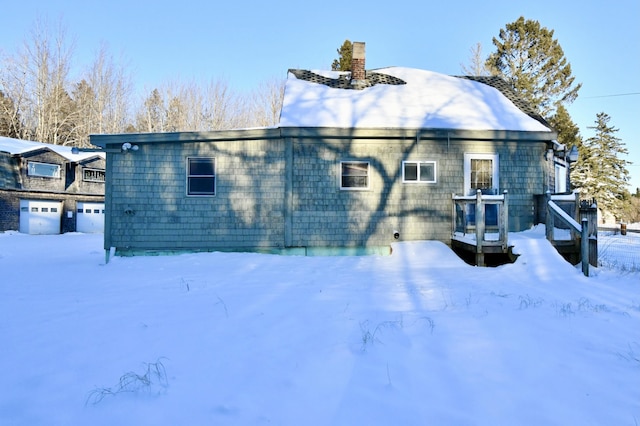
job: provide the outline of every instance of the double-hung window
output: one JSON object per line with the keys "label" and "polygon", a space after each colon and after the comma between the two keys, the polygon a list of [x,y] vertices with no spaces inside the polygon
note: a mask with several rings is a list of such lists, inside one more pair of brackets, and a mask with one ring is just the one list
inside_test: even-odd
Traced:
{"label": "double-hung window", "polygon": [[370,166],[369,162],[363,161],[344,161],[340,163],[341,171],[341,177],[340,188],[343,190],[364,190],[369,188],[370,175],[369,177],[370,170]]}
{"label": "double-hung window", "polygon": [[402,179],[404,183],[436,183],[436,161],[403,161],[402,166]]}
{"label": "double-hung window", "polygon": [[215,158],[211,157],[189,157],[187,160],[187,194],[194,196],[211,196],[215,195]]}

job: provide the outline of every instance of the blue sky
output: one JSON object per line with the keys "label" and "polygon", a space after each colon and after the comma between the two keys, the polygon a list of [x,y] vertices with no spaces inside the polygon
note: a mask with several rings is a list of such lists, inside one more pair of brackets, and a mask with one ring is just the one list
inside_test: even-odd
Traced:
{"label": "blue sky", "polygon": [[83,0],[24,0],[3,5],[3,21],[0,27],[0,51],[11,54],[28,35],[37,19],[64,23],[69,40],[75,40],[74,72],[90,64],[101,43],[106,43],[113,56],[126,58],[128,69],[133,72],[136,88],[143,92],[171,79],[225,80],[233,90],[255,89],[261,81],[285,77],[288,68],[327,69],[337,56],[336,50],[345,39],[366,42],[366,67],[407,66],[449,74],[461,74],[461,64],[468,64],[471,48],[480,41],[485,55],[493,51],[492,39],[506,25],[521,16],[539,21],[542,26],[553,29],[578,82],[584,83],[578,98],[568,109],[584,137],[590,137],[597,113],[605,112],[611,116],[610,124],[619,129],[617,135],[628,147],[632,190],[640,185],[640,3],[636,0],[618,0],[606,3],[589,1],[540,0],[526,3],[511,0],[440,2],[410,1],[376,2],[360,0],[297,3],[283,0],[234,2],[186,1],[173,3],[142,0],[91,2]]}

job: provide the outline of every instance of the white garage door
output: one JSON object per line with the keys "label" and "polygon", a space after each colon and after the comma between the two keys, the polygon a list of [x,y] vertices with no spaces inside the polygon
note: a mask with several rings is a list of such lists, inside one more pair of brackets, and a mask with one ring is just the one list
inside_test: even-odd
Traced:
{"label": "white garage door", "polygon": [[104,232],[104,223],[105,219],[104,210],[104,203],[99,203],[77,202],[76,227],[76,231],[86,233],[100,233]]}
{"label": "white garage door", "polygon": [[30,234],[59,234],[61,229],[62,206],[62,202],[54,201],[32,200],[20,200],[20,232]]}

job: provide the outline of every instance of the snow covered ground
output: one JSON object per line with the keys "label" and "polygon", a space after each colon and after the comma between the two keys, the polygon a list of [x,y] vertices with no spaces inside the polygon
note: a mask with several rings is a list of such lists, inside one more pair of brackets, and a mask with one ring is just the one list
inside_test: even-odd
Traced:
{"label": "snow covered ground", "polygon": [[614,268],[623,271],[640,271],[640,233],[634,232],[628,232],[625,236],[617,232],[604,232],[598,231],[598,256],[600,265],[609,268]]}
{"label": "snow covered ground", "polygon": [[11,232],[0,234],[0,425],[260,425],[640,425],[640,273],[599,268],[588,278],[560,257],[544,238],[544,229],[538,228],[509,236],[520,256],[516,263],[495,268],[477,268],[465,264],[440,242],[395,243],[392,256],[334,257],[291,257],[255,254],[215,253],[160,257],[114,258],[105,266],[101,235],[69,234],[54,236],[31,236]]}

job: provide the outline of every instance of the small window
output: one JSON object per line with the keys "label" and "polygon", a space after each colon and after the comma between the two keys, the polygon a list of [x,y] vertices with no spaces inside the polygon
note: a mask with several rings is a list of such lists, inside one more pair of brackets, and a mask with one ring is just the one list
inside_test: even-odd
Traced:
{"label": "small window", "polygon": [[60,178],[60,165],[54,164],[43,163],[33,162],[28,162],[27,168],[27,172],[29,176],[34,176],[50,178]]}
{"label": "small window", "polygon": [[91,209],[85,209],[85,213],[90,214],[91,213]]}
{"label": "small window", "polygon": [[29,211],[28,207],[24,206],[21,206],[21,212],[27,212]]}
{"label": "small window", "polygon": [[94,209],[93,212],[95,214],[99,214],[100,212],[100,210],[98,209]]}
{"label": "small window", "polygon": [[484,190],[494,188],[493,177],[493,163],[491,159],[471,159],[471,177],[470,175],[472,189],[479,189]]}
{"label": "small window", "polygon": [[31,207],[31,212],[38,212],[38,207]]}
{"label": "small window", "polygon": [[187,158],[187,195],[206,196],[211,196],[215,195],[215,158],[209,157],[195,157],[191,158]]}
{"label": "small window", "polygon": [[77,210],[77,214],[78,213],[80,214],[84,212],[82,208],[78,208]]}
{"label": "small window", "polygon": [[105,172],[104,170],[96,169],[85,168],[84,170],[83,168],[83,181],[104,183],[105,181]]}
{"label": "small window", "polygon": [[341,189],[346,190],[360,190],[369,188],[369,162],[353,161],[348,161],[346,162],[341,162]]}
{"label": "small window", "polygon": [[53,207],[49,210],[53,213],[57,213],[58,209],[55,207]]}
{"label": "small window", "polygon": [[436,161],[403,161],[403,183],[436,183]]}
{"label": "small window", "polygon": [[45,207],[43,207],[42,209],[41,207],[41,212],[45,213],[49,212],[49,208]]}

